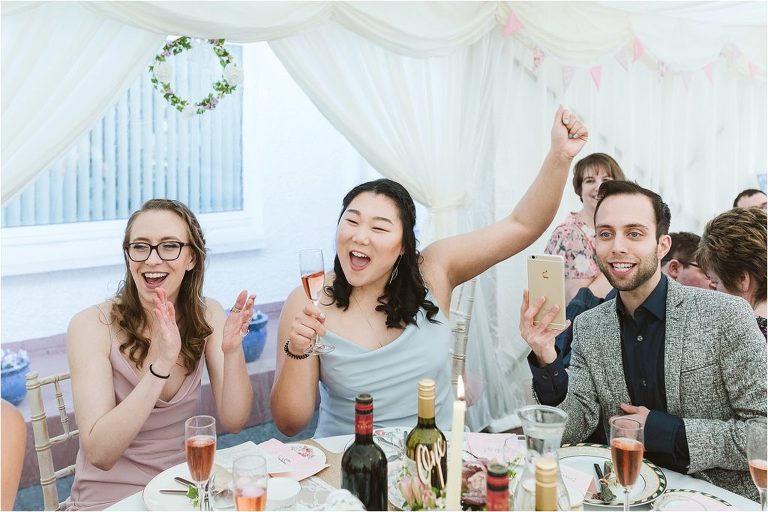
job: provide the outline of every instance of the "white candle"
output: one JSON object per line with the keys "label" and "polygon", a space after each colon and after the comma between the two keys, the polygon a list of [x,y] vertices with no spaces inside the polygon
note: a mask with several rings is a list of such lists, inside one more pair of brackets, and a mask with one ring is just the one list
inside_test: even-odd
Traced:
{"label": "white candle", "polygon": [[466,406],[464,399],[463,379],[459,375],[457,385],[457,399],[453,405],[453,419],[451,433],[451,443],[448,455],[447,468],[446,501],[446,510],[461,510],[460,496],[461,492],[462,458],[464,426]]}

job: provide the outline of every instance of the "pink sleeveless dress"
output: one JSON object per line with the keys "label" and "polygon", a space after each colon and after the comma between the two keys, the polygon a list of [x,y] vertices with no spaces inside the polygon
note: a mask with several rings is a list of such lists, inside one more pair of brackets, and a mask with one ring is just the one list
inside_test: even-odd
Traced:
{"label": "pink sleeveless dress", "polygon": [[[185,461],[184,440],[184,421],[196,414],[201,394],[201,370],[203,365],[204,355],[194,372],[187,376],[177,394],[169,401],[158,400],[143,427],[136,437],[113,467],[107,471],[96,468],[87,461],[81,441],[76,461],[76,471],[70,497],[65,504],[66,510],[101,510],[143,489],[150,480],[165,469]],[[120,353],[117,343],[113,340],[109,358],[113,369],[113,379],[117,404],[123,401],[139,382],[139,377]]]}

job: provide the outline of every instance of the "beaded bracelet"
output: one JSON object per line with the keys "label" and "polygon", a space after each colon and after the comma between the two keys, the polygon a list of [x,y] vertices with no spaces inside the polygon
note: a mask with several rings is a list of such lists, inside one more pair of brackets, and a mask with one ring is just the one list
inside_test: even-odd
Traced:
{"label": "beaded bracelet", "polygon": [[307,353],[300,355],[293,354],[288,348],[290,340],[287,340],[284,346],[284,351],[287,356],[293,359],[298,360],[302,360],[308,358],[311,354]]}
{"label": "beaded bracelet", "polygon": [[168,375],[164,376],[157,373],[153,370],[152,364],[149,365],[149,370],[151,374],[158,378],[163,379],[168,379],[170,376],[170,372]]}

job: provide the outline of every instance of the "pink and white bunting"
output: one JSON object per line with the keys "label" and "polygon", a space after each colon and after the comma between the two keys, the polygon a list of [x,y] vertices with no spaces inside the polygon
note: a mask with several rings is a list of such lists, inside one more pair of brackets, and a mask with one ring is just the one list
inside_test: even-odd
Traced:
{"label": "pink and white bunting", "polygon": [[589,72],[599,92],[600,87],[602,72],[602,65],[597,65],[589,68]]}
{"label": "pink and white bunting", "polygon": [[562,74],[563,94],[566,93],[573,79],[575,71],[573,67],[566,65],[562,65]]}
{"label": "pink and white bunting", "polygon": [[507,36],[513,33],[515,33],[522,29],[523,25],[522,24],[515,14],[514,11],[510,11],[509,17],[508,17],[504,32],[504,35]]}
{"label": "pink and white bunting", "polygon": [[645,52],[645,45],[638,39],[634,37],[633,44],[633,62],[638,60]]}
{"label": "pink and white bunting", "polygon": [[713,63],[708,63],[703,67],[703,71],[710,83],[710,84],[714,85],[714,67]]}
{"label": "pink and white bunting", "polygon": [[629,49],[624,45],[614,56],[615,58],[625,71],[629,71],[629,54],[628,56]]}

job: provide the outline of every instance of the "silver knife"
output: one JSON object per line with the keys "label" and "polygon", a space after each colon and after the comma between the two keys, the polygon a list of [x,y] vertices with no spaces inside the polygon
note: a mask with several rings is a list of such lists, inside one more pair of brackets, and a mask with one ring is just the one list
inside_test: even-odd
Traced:
{"label": "silver knife", "polygon": [[187,495],[187,490],[173,489],[160,489],[159,492],[161,494],[184,495]]}

